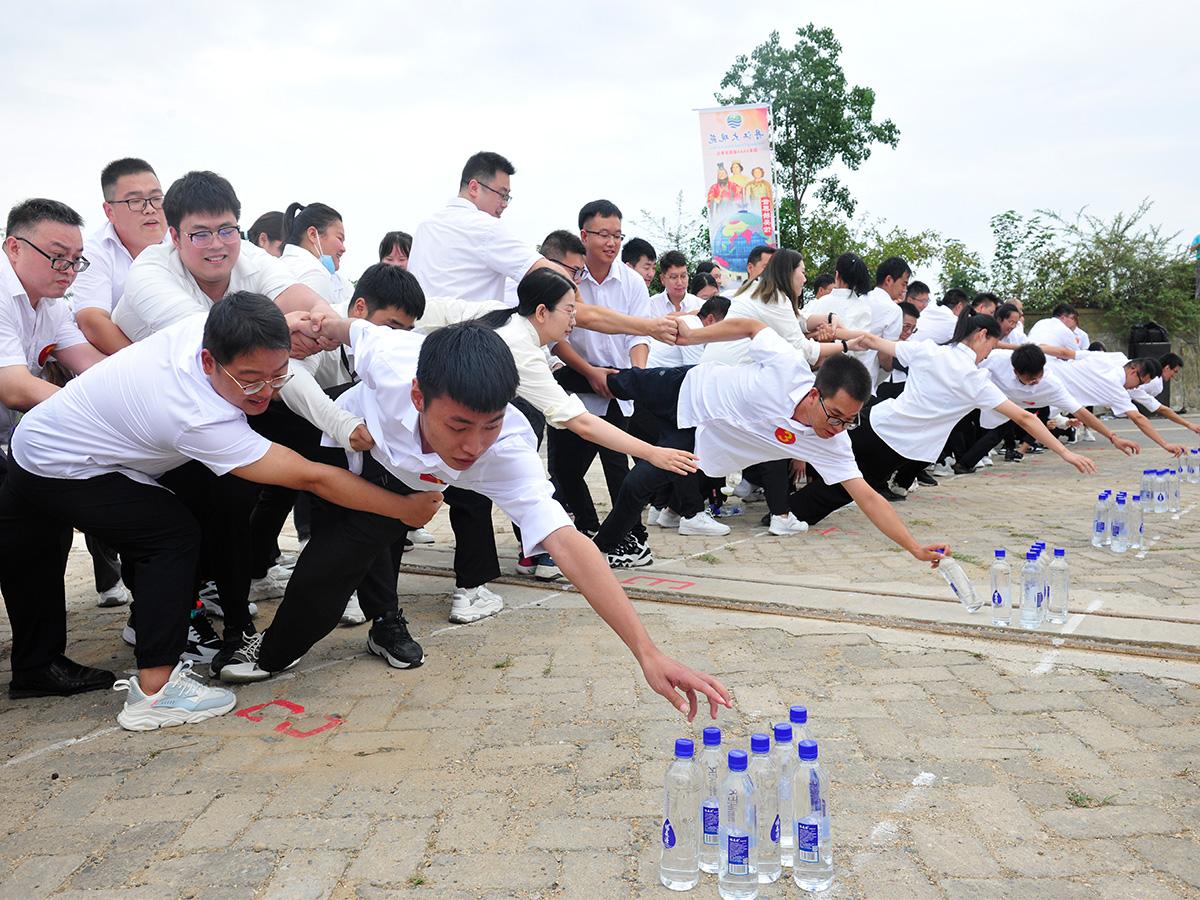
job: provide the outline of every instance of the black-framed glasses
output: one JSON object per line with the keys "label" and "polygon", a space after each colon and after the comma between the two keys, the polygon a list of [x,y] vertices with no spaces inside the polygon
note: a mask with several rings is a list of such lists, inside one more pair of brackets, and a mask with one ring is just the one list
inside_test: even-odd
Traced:
{"label": "black-framed glasses", "polygon": [[823,397],[818,391],[818,398],[820,404],[829,424],[834,427],[843,427],[847,430],[852,430],[859,426],[859,414],[856,413],[852,420],[848,420],[838,417],[829,414],[828,410],[825,406]]}
{"label": "black-framed glasses", "polygon": [[26,238],[14,236],[16,240],[24,242],[50,261],[51,270],[65,272],[72,268],[77,273],[81,273],[89,267],[90,263],[87,259],[81,256],[75,260],[71,260],[64,257],[55,257],[38,247]]}
{"label": "black-framed glasses", "polygon": [[580,283],[586,270],[586,266],[575,267],[558,260],[551,260],[568,271],[572,280],[576,283]]}
{"label": "black-framed glasses", "polygon": [[241,235],[237,225],[223,226],[215,231],[206,229],[184,234],[196,248],[201,249],[208,247],[212,244],[214,235],[218,237],[222,243],[231,244],[241,239]]}
{"label": "black-framed glasses", "polygon": [[159,195],[146,198],[135,198],[124,200],[114,200],[109,202],[113,204],[121,203],[126,205],[130,212],[137,213],[145,212],[148,206],[152,211],[157,211],[162,209],[163,195]]}
{"label": "black-framed glasses", "polygon": [[602,242],[606,242],[610,240],[615,240],[618,242],[622,242],[625,236],[622,232],[612,233],[605,231],[593,231],[585,229],[585,233],[598,237]]}
{"label": "black-framed glasses", "polygon": [[511,192],[498,190],[480,181],[476,182],[482,187],[498,196],[502,205],[507,205],[511,202],[512,198]]}
{"label": "black-framed glasses", "polygon": [[267,380],[262,380],[248,384],[243,384],[222,365],[218,363],[219,368],[238,385],[244,395],[251,396],[262,391],[263,388],[269,385],[272,389],[277,390],[281,389],[292,377],[293,373],[289,372],[281,376]]}

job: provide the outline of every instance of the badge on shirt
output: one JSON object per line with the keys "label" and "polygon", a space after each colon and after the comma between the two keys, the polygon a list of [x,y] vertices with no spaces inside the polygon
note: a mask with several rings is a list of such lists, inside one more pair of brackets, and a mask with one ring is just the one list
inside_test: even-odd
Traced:
{"label": "badge on shirt", "polygon": [[37,359],[37,364],[44,367],[56,347],[56,343],[51,343],[42,349],[39,353]]}
{"label": "badge on shirt", "polygon": [[794,444],[796,439],[793,433],[783,428],[777,428],[775,435],[778,441],[784,444]]}
{"label": "badge on shirt", "polygon": [[426,473],[419,476],[421,480],[433,483],[439,485],[444,485],[447,483],[430,474]]}

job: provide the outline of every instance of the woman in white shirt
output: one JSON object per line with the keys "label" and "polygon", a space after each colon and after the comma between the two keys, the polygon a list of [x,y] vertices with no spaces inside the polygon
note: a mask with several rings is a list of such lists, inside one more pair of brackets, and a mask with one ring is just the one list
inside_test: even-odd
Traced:
{"label": "woman in white shirt", "polygon": [[344,315],[351,292],[348,283],[339,274],[340,260],[345,251],[345,230],[340,213],[324,203],[301,204],[293,202],[283,214],[283,244],[281,260],[296,279],[316,292],[332,306]]}

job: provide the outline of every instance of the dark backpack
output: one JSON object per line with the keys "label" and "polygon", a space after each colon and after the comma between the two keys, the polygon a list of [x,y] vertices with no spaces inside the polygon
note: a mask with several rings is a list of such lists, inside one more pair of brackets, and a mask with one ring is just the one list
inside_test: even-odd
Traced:
{"label": "dark backpack", "polygon": [[1168,334],[1166,329],[1151,320],[1150,322],[1134,324],[1131,329],[1130,341],[1132,344],[1163,343],[1168,342]]}

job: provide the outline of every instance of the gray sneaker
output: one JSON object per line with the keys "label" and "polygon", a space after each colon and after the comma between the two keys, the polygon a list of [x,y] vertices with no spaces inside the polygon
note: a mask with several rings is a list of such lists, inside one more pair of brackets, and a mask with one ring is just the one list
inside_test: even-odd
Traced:
{"label": "gray sneaker", "polygon": [[226,689],[209,687],[194,681],[190,675],[192,662],[184,662],[176,666],[166,684],[156,694],[146,695],[142,690],[137,676],[115,682],[112,689],[128,691],[129,695],[116,720],[126,730],[145,731],[185,724],[194,724],[229,712],[236,704],[236,696]]}
{"label": "gray sneaker", "polygon": [[[246,636],[241,648],[234,652],[229,662],[220,669],[220,679],[227,683],[249,683],[264,680],[278,673],[261,669],[258,664],[262,641],[266,631]],[[278,671],[286,671],[299,663],[298,659]]]}

